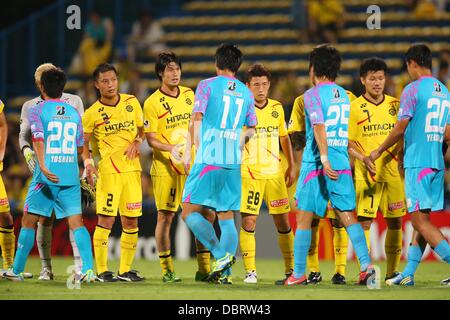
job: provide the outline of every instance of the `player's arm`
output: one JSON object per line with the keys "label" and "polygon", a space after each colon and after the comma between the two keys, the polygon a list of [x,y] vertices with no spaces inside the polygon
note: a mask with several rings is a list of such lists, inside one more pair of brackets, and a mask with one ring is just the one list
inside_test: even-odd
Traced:
{"label": "player's arm", "polygon": [[3,161],[6,149],[7,137],[7,132],[8,130],[6,118],[4,112],[0,112],[0,172],[3,171]]}
{"label": "player's arm", "polygon": [[348,144],[348,153],[353,157],[364,163],[366,167],[372,175],[376,175],[376,171],[375,167],[369,157],[365,156],[364,152],[361,149],[356,141],[352,140],[349,139]]}
{"label": "player's arm", "polygon": [[97,168],[96,170],[95,166],[94,159],[91,158],[91,153],[89,147],[93,131],[95,126],[94,122],[91,118],[90,113],[91,115],[89,108],[86,113],[83,114],[82,118],[83,134],[83,138],[84,142],[81,156],[83,160],[86,176],[89,183],[93,188],[95,184],[94,179],[94,175],[98,176]]}
{"label": "player's arm", "polygon": [[403,139],[405,131],[409,123],[410,119],[411,118],[404,118],[406,119],[399,120],[396,124],[391,132],[384,142],[375,150],[371,152],[370,157],[371,160],[374,161],[380,157],[383,152],[384,152],[402,139]]}
{"label": "player's arm", "polygon": [[316,142],[318,146],[320,154],[320,159],[323,165],[325,173],[330,179],[334,180],[338,180],[338,173],[332,169],[330,161],[328,159],[328,147],[326,135],[326,129],[324,124],[315,124],[313,129]]}
{"label": "player's arm", "polygon": [[280,142],[282,150],[285,155],[288,162],[288,167],[285,173],[285,178],[287,188],[288,187],[292,186],[295,180],[295,169],[294,156],[291,142],[289,136],[290,135],[280,136]]}
{"label": "player's arm", "polygon": [[31,147],[31,141],[29,141],[30,133],[31,132],[30,125],[28,118],[29,105],[25,102],[21,110],[20,122],[19,141],[19,145],[21,149],[29,169],[31,173],[33,173],[36,165],[35,154]]}
{"label": "player's arm", "polygon": [[144,135],[144,130],[143,126],[137,128],[138,132],[136,137],[130,144],[127,148],[124,154],[126,155],[129,160],[131,160],[139,156],[140,154],[140,147],[143,141]]}
{"label": "player's arm", "polygon": [[188,132],[185,151],[182,160],[184,167],[185,173],[188,174],[190,170],[191,161],[192,155],[192,146],[194,146],[196,151],[198,150],[200,141],[199,140],[199,129],[201,125],[203,118],[203,112],[193,112],[191,119],[189,123]]}

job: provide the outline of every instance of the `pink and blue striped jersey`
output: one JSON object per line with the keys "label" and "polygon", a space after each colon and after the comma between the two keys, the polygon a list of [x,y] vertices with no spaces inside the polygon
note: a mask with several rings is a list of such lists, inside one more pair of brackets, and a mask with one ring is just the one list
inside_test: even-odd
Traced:
{"label": "pink and blue striped jersey", "polygon": [[33,176],[34,181],[49,185],[67,186],[79,184],[79,177],[78,156],[77,147],[83,146],[84,142],[83,132],[81,118],[77,110],[72,106],[60,100],[46,100],[30,109],[29,120],[31,127],[32,141],[43,141],[45,150],[45,164],[47,168],[59,178],[59,183],[54,183],[48,180],[42,173],[38,165]]}
{"label": "pink and blue striped jersey", "polygon": [[203,114],[203,118],[200,130],[200,144],[196,156],[195,163],[213,165],[226,168],[239,168],[241,163],[241,148],[240,143],[243,126],[251,127],[256,126],[257,122],[254,106],[254,99],[252,94],[245,84],[233,77],[217,76],[200,82],[196,90],[194,107],[193,112],[199,112]]}
{"label": "pink and blue striped jersey", "polygon": [[316,163],[320,166],[320,153],[314,135],[313,126],[316,124],[325,124],[328,148],[328,158],[334,170],[341,170],[350,169],[350,165],[347,148],[348,144],[348,124],[350,109],[350,102],[346,90],[334,83],[330,82],[324,82],[310,89],[304,94],[306,131],[306,145],[303,157],[303,162],[308,163]]}
{"label": "pink and blue striped jersey", "polygon": [[449,91],[443,83],[436,79],[430,76],[425,76],[409,84],[404,90],[401,97],[398,118],[400,120],[409,118],[410,120],[405,132],[404,143],[404,168],[432,168],[442,170],[445,168],[442,147],[446,125],[450,123],[449,113],[450,103]]}

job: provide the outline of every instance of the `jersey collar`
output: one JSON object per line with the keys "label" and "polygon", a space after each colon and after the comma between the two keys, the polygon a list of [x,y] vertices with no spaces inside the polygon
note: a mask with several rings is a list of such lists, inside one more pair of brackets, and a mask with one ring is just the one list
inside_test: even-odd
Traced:
{"label": "jersey collar", "polygon": [[159,90],[162,94],[172,98],[176,98],[174,99],[178,98],[181,92],[180,88],[179,87],[178,85],[177,87],[178,91],[177,95],[174,96],[169,94],[170,93],[165,93],[167,92],[163,91],[162,87],[160,88],[159,89]]}
{"label": "jersey collar", "polygon": [[384,103],[386,96],[387,95],[383,94],[383,98],[381,102],[377,103],[377,104],[370,100],[366,98],[366,97],[363,93],[362,97],[365,98],[363,99],[370,103],[376,106],[378,106],[382,104],[383,103]]}
{"label": "jersey collar", "polygon": [[269,100],[267,98],[266,101],[263,105],[263,106],[260,107],[256,105],[256,104],[255,102],[255,107],[259,109],[259,110],[263,110],[268,104]]}
{"label": "jersey collar", "polygon": [[112,105],[104,103],[101,101],[101,98],[98,100],[100,104],[105,105],[103,106],[115,107],[120,103],[121,99],[121,95],[119,94],[118,93],[119,97],[119,98],[117,102],[115,103],[117,104]]}

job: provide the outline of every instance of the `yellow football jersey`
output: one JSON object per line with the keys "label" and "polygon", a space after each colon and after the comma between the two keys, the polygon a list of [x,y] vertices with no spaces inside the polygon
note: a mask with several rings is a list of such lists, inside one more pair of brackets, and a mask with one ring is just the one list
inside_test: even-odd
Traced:
{"label": "yellow football jersey", "polygon": [[[348,132],[349,136],[349,140],[354,140],[366,156],[381,145],[394,127],[397,120],[397,115],[399,107],[399,100],[391,96],[385,95],[384,99],[380,104],[376,105],[366,100],[364,96],[361,96],[351,103]],[[372,181],[385,182],[399,179],[397,146],[395,145],[382,154],[380,158],[375,162],[377,171],[375,177],[371,177],[362,161],[355,160],[355,180],[364,180],[371,179]]]}
{"label": "yellow football jersey", "polygon": [[[193,90],[187,87],[179,86],[179,92],[176,97],[168,95],[159,89],[152,94],[144,103],[144,129],[146,133],[153,132],[157,133],[157,138],[162,142],[170,144],[185,144],[187,139],[189,123],[193,108],[194,96]],[[153,152],[153,160],[150,175],[163,176],[177,174],[184,174],[182,163],[173,161],[170,156],[170,152],[164,152],[154,149]]]}
{"label": "yellow football jersey", "polygon": [[0,100],[0,113],[2,113],[4,108],[4,104],[2,100]]}
{"label": "yellow football jersey", "polygon": [[[306,131],[305,119],[304,102],[304,98],[303,100],[304,94],[295,99],[293,106],[291,115],[288,126],[288,133],[291,134],[294,132],[299,132]],[[357,97],[350,91],[346,90],[346,92],[349,98],[350,102],[354,101]]]}
{"label": "yellow football jersey", "polygon": [[100,154],[99,169],[99,173],[116,173],[136,171],[141,171],[141,167],[139,157],[129,160],[124,153],[130,144],[136,137],[138,132],[138,128],[143,127],[143,114],[141,106],[138,100],[134,96],[125,94],[120,94],[119,102],[115,105],[105,105],[98,100],[85,112],[82,118],[84,132],[93,134],[93,142],[97,145]]}
{"label": "yellow football jersey", "polygon": [[243,151],[243,157],[241,169],[242,177],[257,179],[265,179],[283,174],[281,168],[280,148],[279,137],[288,135],[284,119],[284,111],[281,103],[275,100],[269,99],[266,104],[262,109],[255,105],[255,111],[258,123],[255,129],[256,133],[246,145]]}

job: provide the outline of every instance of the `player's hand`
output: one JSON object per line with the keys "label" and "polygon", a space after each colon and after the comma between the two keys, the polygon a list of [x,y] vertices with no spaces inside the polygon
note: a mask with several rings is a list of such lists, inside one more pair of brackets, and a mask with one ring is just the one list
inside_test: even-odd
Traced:
{"label": "player's hand", "polygon": [[46,167],[40,167],[41,172],[43,173],[48,180],[54,183],[58,183],[59,182],[59,178],[56,175],[49,171],[50,170]]}
{"label": "player's hand", "polygon": [[176,161],[178,162],[182,160],[183,156],[182,148],[184,147],[184,144],[176,144],[175,146],[174,144],[171,150],[171,154]]}
{"label": "player's hand", "polygon": [[292,186],[292,185],[295,181],[295,172],[294,168],[293,168],[289,166],[286,171],[285,174],[285,178],[286,186],[288,187]]}
{"label": "player's hand", "polygon": [[403,161],[399,161],[398,163],[398,167],[399,173],[402,178],[404,178],[404,163]]}
{"label": "player's hand", "polygon": [[367,169],[372,176],[376,175],[376,168],[375,163],[370,159],[371,158],[366,156],[366,157],[363,158],[363,161]]}
{"label": "player's hand", "polygon": [[188,175],[190,170],[191,164],[191,149],[187,147],[182,158],[182,161],[184,169],[186,175]]}
{"label": "player's hand", "polygon": [[132,160],[140,155],[140,142],[136,141],[133,141],[127,148],[125,152],[124,151],[124,155],[126,155],[129,160]]}
{"label": "player's hand", "polygon": [[369,157],[372,162],[374,163],[381,155],[381,154],[378,150],[377,148],[376,150],[375,150],[371,152]]}
{"label": "player's hand", "polygon": [[323,164],[325,174],[331,179],[333,180],[337,180],[339,177],[339,176],[338,172],[334,171],[331,166],[331,163],[329,161],[325,161]]}
{"label": "player's hand", "polygon": [[36,166],[36,162],[35,153],[30,147],[25,147],[23,150],[23,154],[26,161],[28,167],[31,173],[32,174],[33,174]]}
{"label": "player's hand", "polygon": [[96,169],[94,165],[90,164],[86,164],[85,167],[85,171],[87,180],[90,186],[93,188],[95,187],[95,180],[98,175],[97,169]]}

